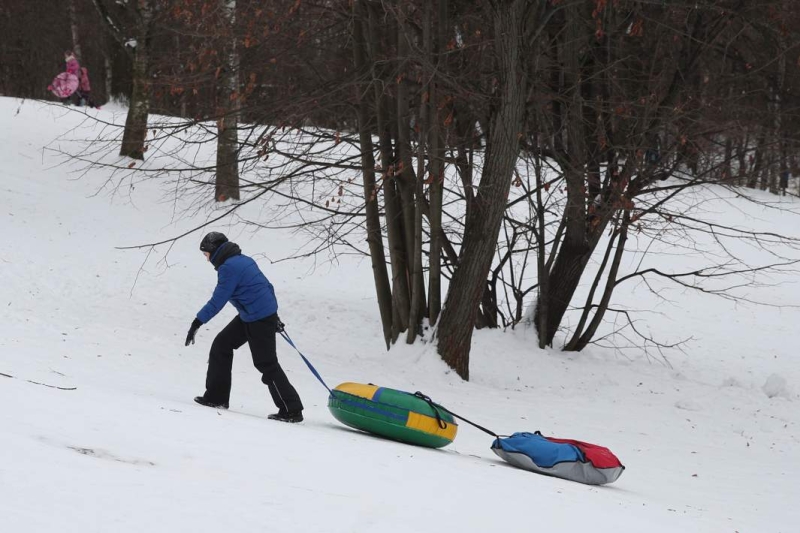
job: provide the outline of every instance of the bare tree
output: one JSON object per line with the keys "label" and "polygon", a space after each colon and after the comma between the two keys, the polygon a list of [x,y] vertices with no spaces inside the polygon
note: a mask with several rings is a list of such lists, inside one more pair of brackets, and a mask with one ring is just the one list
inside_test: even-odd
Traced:
{"label": "bare tree", "polygon": [[145,143],[147,132],[151,90],[149,76],[152,50],[151,45],[159,0],[138,0],[122,4],[117,3],[114,8],[109,8],[109,0],[92,0],[107,30],[131,57],[133,85],[120,151],[120,155],[138,159],[144,159]]}
{"label": "bare tree", "polygon": [[220,0],[221,20],[225,31],[221,32],[223,36],[223,44],[221,51],[222,64],[218,92],[219,97],[217,110],[218,122],[216,185],[215,198],[219,201],[230,199],[239,200],[238,141],[238,132],[239,68],[239,62],[236,41],[236,0]]}
{"label": "bare tree", "polygon": [[526,81],[522,48],[526,2],[519,0],[494,3],[494,35],[498,82],[497,91],[499,102],[496,110],[489,118],[491,126],[487,138],[486,160],[478,190],[470,204],[459,264],[451,281],[446,302],[438,328],[438,350],[444,360],[464,379],[469,379],[469,354],[476,315],[495,250],[500,225],[518,156],[520,133],[524,123],[524,102],[526,94]]}

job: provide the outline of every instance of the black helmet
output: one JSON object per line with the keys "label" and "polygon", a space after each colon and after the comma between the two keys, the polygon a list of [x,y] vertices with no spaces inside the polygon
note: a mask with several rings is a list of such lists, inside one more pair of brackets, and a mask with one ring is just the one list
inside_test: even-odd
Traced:
{"label": "black helmet", "polygon": [[223,234],[218,232],[210,232],[205,236],[201,242],[200,246],[200,250],[212,254],[217,250],[220,246],[228,241],[227,237]]}

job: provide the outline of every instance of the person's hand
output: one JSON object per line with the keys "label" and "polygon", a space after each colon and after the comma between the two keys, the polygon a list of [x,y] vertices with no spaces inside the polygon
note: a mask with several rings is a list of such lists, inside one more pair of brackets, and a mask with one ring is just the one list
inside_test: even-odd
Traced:
{"label": "person's hand", "polygon": [[202,324],[202,323],[199,319],[195,318],[191,325],[185,341],[185,346],[189,346],[190,343],[193,344],[195,343],[195,335],[197,331]]}

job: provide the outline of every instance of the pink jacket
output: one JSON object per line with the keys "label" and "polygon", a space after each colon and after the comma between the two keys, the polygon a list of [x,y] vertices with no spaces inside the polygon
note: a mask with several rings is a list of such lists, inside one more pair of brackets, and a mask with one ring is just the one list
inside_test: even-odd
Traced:
{"label": "pink jacket", "polygon": [[88,75],[88,70],[85,66],[80,69],[79,84],[79,90],[84,93],[87,93],[91,91],[91,87],[90,82]]}

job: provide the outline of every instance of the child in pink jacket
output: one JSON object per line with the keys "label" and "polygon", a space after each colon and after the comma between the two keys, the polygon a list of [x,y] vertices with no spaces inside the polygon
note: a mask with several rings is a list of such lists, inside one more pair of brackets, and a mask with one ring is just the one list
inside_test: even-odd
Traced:
{"label": "child in pink jacket", "polygon": [[[91,86],[88,74],[88,68],[81,68],[73,52],[68,50],[64,54],[66,66],[65,72],[55,78],[58,79],[65,76],[70,77],[74,76],[73,80],[77,80],[77,86],[74,93],[65,97],[61,97],[61,101],[66,104],[73,103],[79,106],[89,105],[91,107],[99,109],[92,100],[91,95]],[[53,85],[57,82],[54,80],[53,84],[48,86],[48,90],[53,91]]]}
{"label": "child in pink jacket", "polygon": [[[46,88],[51,91],[53,90],[53,86],[59,78],[65,77],[65,74],[71,74],[80,81],[80,66],[72,51],[64,51],[64,57],[66,65],[65,73],[63,73],[56,77],[53,83]],[[60,98],[62,103],[66,104],[75,103],[75,97],[79,101],[81,96],[78,94],[79,88],[74,94]]]}

